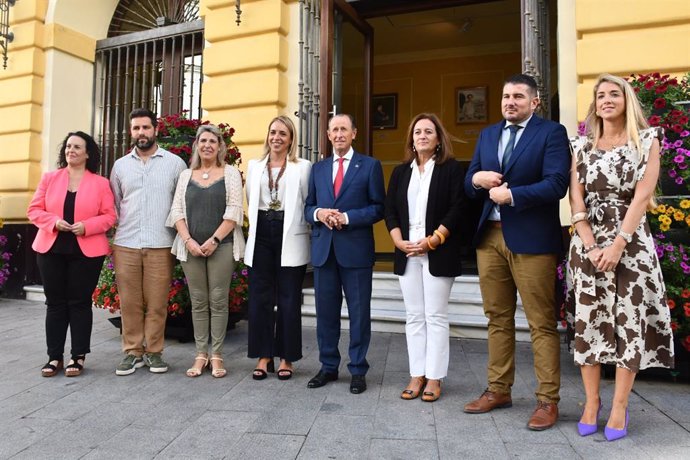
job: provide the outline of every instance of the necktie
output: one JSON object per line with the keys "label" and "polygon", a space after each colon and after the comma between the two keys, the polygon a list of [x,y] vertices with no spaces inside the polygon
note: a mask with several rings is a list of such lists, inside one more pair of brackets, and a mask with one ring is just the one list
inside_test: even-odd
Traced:
{"label": "necktie", "polygon": [[502,169],[505,169],[512,154],[513,153],[516,136],[518,130],[522,128],[522,126],[516,125],[511,125],[507,127],[510,131],[509,139],[505,147],[502,159]]}
{"label": "necktie", "polygon": [[339,163],[338,168],[334,182],[334,195],[337,197],[341,188],[344,176],[344,163],[345,157],[338,158]]}

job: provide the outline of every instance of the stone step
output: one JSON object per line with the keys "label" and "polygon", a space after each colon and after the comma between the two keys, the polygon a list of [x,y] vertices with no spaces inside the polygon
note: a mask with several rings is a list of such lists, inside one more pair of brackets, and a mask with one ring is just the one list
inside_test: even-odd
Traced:
{"label": "stone step", "polygon": [[[449,300],[449,313],[450,333],[452,337],[473,338],[487,339],[487,321],[484,314],[481,294],[479,287],[479,280],[477,276],[459,276],[454,281]],[[373,278],[371,305],[372,330],[380,332],[393,332],[404,333],[406,316],[404,302],[397,275],[389,273],[375,272]],[[304,325],[315,325],[315,300],[313,288],[305,288],[303,292],[303,305],[302,310]],[[516,332],[518,341],[529,341],[529,330],[527,321],[519,299],[516,314]],[[341,313],[343,328],[349,328],[347,321],[348,316],[346,303],[343,301]]]}
{"label": "stone step", "polygon": [[45,302],[44,290],[42,285],[28,285],[23,288],[27,300]]}

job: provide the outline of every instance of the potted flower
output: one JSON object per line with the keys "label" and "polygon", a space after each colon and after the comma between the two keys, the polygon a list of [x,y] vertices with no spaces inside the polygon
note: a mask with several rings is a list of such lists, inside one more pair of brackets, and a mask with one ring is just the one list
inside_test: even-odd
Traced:
{"label": "potted flower", "polygon": [[629,80],[639,99],[648,117],[648,121],[651,126],[659,126],[664,129],[665,137],[661,151],[661,182],[663,195],[690,195],[690,117],[687,104],[690,99],[690,72],[680,79],[657,73],[639,75],[631,75]]}
{"label": "potted flower", "polygon": [[[8,238],[4,235],[0,235],[0,292],[10,276],[10,266],[9,262],[11,258],[12,254],[8,251],[6,249],[8,242]],[[0,229],[4,226],[3,222],[0,218]]]}
{"label": "potted flower", "polygon": [[[190,314],[191,302],[186,279],[182,268],[178,261],[174,267],[168,298],[168,322],[165,335],[179,338],[183,341],[192,340]],[[179,156],[188,164],[192,153],[192,144],[199,126],[210,122],[197,119],[188,119],[184,113],[165,116],[158,120],[158,145]],[[246,315],[248,290],[248,269],[241,260],[236,265],[229,287],[229,302],[228,306],[230,313],[229,328]],[[97,286],[92,296],[94,306],[107,309],[113,314],[120,310],[120,301],[115,278],[114,266],[110,257],[106,257]],[[218,126],[222,133],[227,147],[226,163],[237,166],[241,163],[241,154],[232,139],[235,130],[228,125],[221,122]],[[242,225],[246,238],[247,219]]]}

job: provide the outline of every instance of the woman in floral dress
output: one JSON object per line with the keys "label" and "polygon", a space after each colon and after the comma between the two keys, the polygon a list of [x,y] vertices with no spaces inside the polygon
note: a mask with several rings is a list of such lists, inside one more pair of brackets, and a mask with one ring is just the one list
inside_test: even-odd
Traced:
{"label": "woman in floral dress", "polygon": [[637,372],[648,367],[673,367],[673,347],[669,313],[661,270],[645,215],[648,206],[652,203],[660,166],[660,141],[664,135],[660,128],[648,128],[638,100],[630,85],[621,78],[606,74],[599,76],[593,92],[594,98],[586,120],[589,136],[572,138],[573,162],[570,189],[572,221],[576,231],[571,241],[568,266],[569,318],[575,363],[580,366],[586,397],[585,407],[578,426],[579,435],[585,436],[597,432],[597,419],[602,406],[599,393],[600,363],[616,365],[615,388],[610,413],[604,433],[608,440],[618,439],[627,435],[628,417],[628,400]]}

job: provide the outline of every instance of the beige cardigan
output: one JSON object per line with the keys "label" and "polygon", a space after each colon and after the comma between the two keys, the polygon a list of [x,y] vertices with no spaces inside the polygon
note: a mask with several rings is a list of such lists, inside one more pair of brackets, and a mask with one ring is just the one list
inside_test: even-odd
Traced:
{"label": "beige cardigan", "polygon": [[[243,208],[242,180],[238,169],[232,166],[226,165],[224,171],[224,177],[226,193],[226,206],[223,220],[230,220],[236,223],[233,232],[233,258],[238,261],[244,256],[245,244],[242,228],[244,215]],[[192,169],[186,169],[181,173],[177,183],[171,209],[166,222],[166,226],[174,228],[176,222],[187,217],[185,195],[192,173]],[[188,252],[184,242],[177,233],[174,240],[171,251],[180,261],[186,261]]]}

